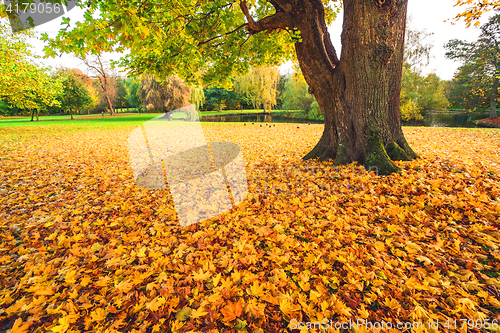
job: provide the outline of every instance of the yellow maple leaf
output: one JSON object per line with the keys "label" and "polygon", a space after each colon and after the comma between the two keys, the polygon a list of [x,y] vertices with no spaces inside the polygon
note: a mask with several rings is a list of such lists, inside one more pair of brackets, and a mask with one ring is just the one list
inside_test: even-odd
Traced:
{"label": "yellow maple leaf", "polygon": [[75,288],[69,295],[71,299],[74,299],[78,297],[78,290]]}
{"label": "yellow maple leaf", "polygon": [[195,319],[206,315],[209,312],[204,311],[203,307],[200,306],[198,309],[193,309],[191,312],[191,318]]}
{"label": "yellow maple leaf", "polygon": [[65,278],[65,282],[69,284],[74,284],[76,282],[76,278],[77,274],[76,270],[73,270],[66,273]]}
{"label": "yellow maple leaf", "polygon": [[54,288],[52,287],[44,286],[46,287],[42,287],[36,290],[34,294],[35,296],[39,296],[43,295],[47,296],[55,294],[54,293]]}
{"label": "yellow maple leaf", "polygon": [[30,327],[32,323],[31,321],[23,323],[23,321],[21,318],[17,318],[12,328],[11,333],[24,333],[28,332],[28,328]]}
{"label": "yellow maple leaf", "polygon": [[104,246],[97,242],[93,244],[90,249],[91,252],[97,252],[103,249],[104,247]]}
{"label": "yellow maple leaf", "polygon": [[283,299],[279,304],[280,309],[284,314],[289,315],[293,312],[301,310],[301,306],[298,304],[293,304],[293,301],[289,299]]}
{"label": "yellow maple leaf", "polygon": [[146,252],[147,248],[146,247],[142,247],[138,252],[137,255],[139,258],[143,258],[146,257]]}
{"label": "yellow maple leaf", "polygon": [[134,285],[131,281],[127,280],[124,280],[114,287],[116,288],[116,290],[123,293],[127,293],[131,290],[133,289]]}
{"label": "yellow maple leaf", "polygon": [[218,287],[217,286],[219,283],[221,279],[221,273],[219,273],[212,279],[212,283],[214,287]]}
{"label": "yellow maple leaf", "polygon": [[377,241],[373,244],[375,248],[375,249],[380,252],[384,251],[385,249],[385,244],[383,242]]}
{"label": "yellow maple leaf", "polygon": [[310,283],[306,282],[299,281],[298,284],[303,290],[305,292],[309,291],[310,289]]}
{"label": "yellow maple leaf", "polygon": [[432,264],[432,261],[428,258],[424,256],[420,255],[415,257],[417,258],[416,259],[423,262],[424,264],[424,266],[428,266],[428,265]]}
{"label": "yellow maple leaf", "polygon": [[410,277],[405,283],[405,284],[408,288],[413,290],[414,289],[418,289],[420,285],[419,281],[414,277]]}
{"label": "yellow maple leaf", "polygon": [[245,312],[256,318],[263,318],[264,316],[264,312],[266,305],[267,304],[260,303],[255,299],[251,299],[248,303],[245,309]]}
{"label": "yellow maple leaf", "polygon": [[166,303],[166,299],[163,296],[157,297],[150,302],[145,306],[150,310],[154,312],[158,311],[160,307],[164,305]]}
{"label": "yellow maple leaf", "polygon": [[385,298],[384,302],[384,306],[385,305],[391,309],[391,310],[395,310],[400,308],[401,306],[399,302],[396,299],[392,298]]}
{"label": "yellow maple leaf", "polygon": [[89,277],[87,276],[81,279],[83,280],[80,281],[80,285],[84,287],[85,287],[91,283],[92,281],[93,280]]}
{"label": "yellow maple leaf", "polygon": [[428,314],[426,310],[422,307],[420,305],[416,305],[414,309],[411,314],[413,320],[420,320],[426,318],[428,318]]}
{"label": "yellow maple leaf", "polygon": [[91,317],[92,321],[97,322],[98,322],[102,321],[106,319],[107,313],[105,309],[101,308],[97,308],[97,309],[91,312]]}
{"label": "yellow maple leaf", "polygon": [[104,287],[108,285],[110,283],[111,279],[110,277],[106,276],[101,276],[97,282],[94,284],[100,287]]}
{"label": "yellow maple leaf", "polygon": [[249,288],[251,292],[255,297],[260,297],[263,293],[264,295],[264,285],[255,281],[254,281],[252,286]]}
{"label": "yellow maple leaf", "polygon": [[79,315],[75,313],[70,313],[72,314],[65,315],[58,320],[59,325],[55,326],[52,330],[54,332],[60,332],[62,333],[67,331],[72,323],[76,322],[79,317]]}
{"label": "yellow maple leaf", "polygon": [[193,279],[198,282],[207,280],[211,275],[211,273],[207,271],[208,272],[203,273],[202,269],[200,267],[199,272],[194,272],[193,275]]}
{"label": "yellow maple leaf", "polygon": [[335,303],[335,308],[338,314],[346,316],[351,316],[351,308],[347,307],[343,302],[337,300]]}
{"label": "yellow maple leaf", "polygon": [[311,290],[310,293],[310,297],[311,301],[315,302],[318,299],[323,295],[321,293],[314,290]]}
{"label": "yellow maple leaf", "polygon": [[360,317],[364,319],[368,318],[370,314],[371,313],[367,310],[366,309],[364,304],[361,304],[359,308],[357,310]]}

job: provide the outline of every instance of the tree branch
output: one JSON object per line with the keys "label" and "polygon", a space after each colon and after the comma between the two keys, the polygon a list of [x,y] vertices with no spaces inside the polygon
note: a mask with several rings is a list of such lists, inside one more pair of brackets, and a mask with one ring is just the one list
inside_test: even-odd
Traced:
{"label": "tree branch", "polygon": [[245,24],[243,24],[231,31],[224,34],[225,35],[220,35],[216,36],[204,41],[198,43],[198,46],[200,46],[208,43],[216,39],[221,38],[225,36],[227,36],[238,31],[242,28],[246,26],[247,26],[246,22]]}
{"label": "tree branch", "polygon": [[290,17],[284,12],[280,10],[274,14],[263,18],[257,22],[253,19],[248,8],[246,0],[240,2],[240,7],[245,16],[247,20],[250,34],[255,34],[262,31],[272,31],[277,29],[281,29],[286,30],[290,25]]}
{"label": "tree branch", "polygon": [[330,35],[326,30],[323,37],[325,48],[327,55],[330,60],[330,61],[335,67],[339,65],[340,64],[340,60],[338,59],[336,51],[332,43]]}

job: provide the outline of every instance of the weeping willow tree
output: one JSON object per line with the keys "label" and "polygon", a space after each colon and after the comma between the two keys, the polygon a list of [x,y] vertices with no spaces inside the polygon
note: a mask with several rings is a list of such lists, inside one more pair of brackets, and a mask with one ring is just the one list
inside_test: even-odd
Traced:
{"label": "weeping willow tree", "polygon": [[191,86],[191,95],[189,100],[192,104],[196,105],[196,110],[199,110],[200,106],[203,105],[205,101],[205,97],[203,87],[199,85],[194,85],[196,86]]}
{"label": "weeping willow tree", "polygon": [[139,89],[139,97],[145,110],[153,112],[168,112],[186,106],[190,104],[191,90],[189,86],[181,79],[175,76],[166,77],[164,80],[158,80],[152,75],[146,75],[141,81],[141,85]]}
{"label": "weeping willow tree", "polygon": [[234,88],[236,92],[244,96],[246,100],[252,104],[255,109],[259,108],[262,104],[265,112],[275,106],[277,102],[276,100],[278,92],[277,87],[280,78],[280,74],[278,68],[274,66],[272,67],[263,67],[251,68],[248,74],[242,77],[236,77],[234,84]]}

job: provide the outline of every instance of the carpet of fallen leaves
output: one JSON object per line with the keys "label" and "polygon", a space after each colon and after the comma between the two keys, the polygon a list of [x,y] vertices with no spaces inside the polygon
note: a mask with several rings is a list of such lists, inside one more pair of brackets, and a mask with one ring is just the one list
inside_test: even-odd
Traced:
{"label": "carpet of fallen leaves", "polygon": [[[0,332],[286,332],[291,320],[310,322],[328,319],[337,322],[360,319],[391,322],[424,322],[457,319],[500,321],[500,131],[495,129],[403,128],[409,141],[422,158],[411,162],[397,162],[403,171],[383,178],[354,165],[337,168],[330,163],[302,162],[300,158],[313,147],[321,135],[322,125],[265,125],[213,123],[203,125],[208,141],[230,141],[242,146],[249,182],[249,196],[239,206],[221,216],[181,229],[168,190],[145,190],[136,186],[128,162],[127,136],[137,124],[110,128],[49,126],[0,128]],[[441,327],[437,331],[446,332],[449,328]]]}
{"label": "carpet of fallen leaves", "polygon": [[477,122],[481,123],[485,123],[487,124],[496,126],[500,127],[500,117],[499,117],[492,119],[488,118],[479,120]]}

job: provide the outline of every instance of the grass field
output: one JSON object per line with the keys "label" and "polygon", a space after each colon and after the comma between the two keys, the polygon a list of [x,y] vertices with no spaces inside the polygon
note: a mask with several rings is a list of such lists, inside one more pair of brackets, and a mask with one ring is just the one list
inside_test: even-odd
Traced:
{"label": "grass field", "polygon": [[303,162],[300,158],[313,148],[322,133],[322,125],[277,124],[272,127],[238,123],[201,123],[207,141],[232,142],[241,147],[248,181],[248,195],[242,203],[223,214],[182,229],[169,190],[150,190],[137,187],[129,163],[128,137],[135,128],[156,115],[135,115],[119,117],[99,117],[70,120],[45,120],[38,123],[0,121],[0,332],[143,332],[291,332],[299,322],[343,321],[358,320],[425,323],[460,319],[500,321],[500,130],[409,127],[403,129],[409,142],[422,158],[411,162],[397,162],[402,172],[382,177],[353,164],[337,168],[330,162]]}

